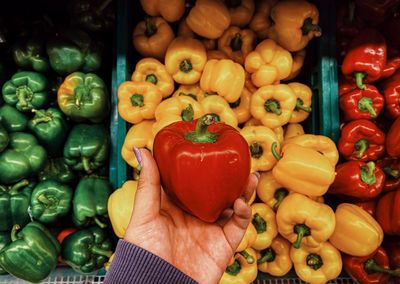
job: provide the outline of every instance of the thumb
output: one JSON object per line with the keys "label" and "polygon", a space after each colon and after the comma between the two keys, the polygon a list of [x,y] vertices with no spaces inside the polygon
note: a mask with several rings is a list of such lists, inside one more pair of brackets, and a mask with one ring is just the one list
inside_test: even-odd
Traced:
{"label": "thumb", "polygon": [[152,220],[159,214],[161,199],[161,194],[160,177],[157,165],[152,155],[148,150],[144,149],[135,149],[134,150],[140,165],[141,165],[141,170],[137,189],[135,199],[135,204],[134,209],[132,213],[131,221],[133,220],[135,223],[140,222],[141,224],[146,223]]}

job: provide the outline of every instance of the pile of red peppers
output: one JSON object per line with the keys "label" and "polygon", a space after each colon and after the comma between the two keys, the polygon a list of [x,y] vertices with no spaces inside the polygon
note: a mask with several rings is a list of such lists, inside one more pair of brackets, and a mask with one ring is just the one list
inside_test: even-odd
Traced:
{"label": "pile of red peppers", "polygon": [[360,283],[387,283],[391,278],[394,283],[400,283],[400,35],[400,0],[358,0],[350,1],[339,1],[337,16],[337,41],[338,61],[340,65],[339,84],[339,104],[341,112],[341,134],[337,145],[342,159],[336,169],[336,178],[329,190],[330,194],[335,195],[339,200],[356,204],[375,217],[385,233],[384,242],[373,254],[363,257],[343,255],[343,263],[348,274]]}

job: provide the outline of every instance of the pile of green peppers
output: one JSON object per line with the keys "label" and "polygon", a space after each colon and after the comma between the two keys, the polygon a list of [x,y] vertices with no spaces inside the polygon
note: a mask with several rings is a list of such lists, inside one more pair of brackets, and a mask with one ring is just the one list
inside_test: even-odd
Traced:
{"label": "pile of green peppers", "polygon": [[[0,65],[0,209],[0,274],[9,274],[24,280],[36,283],[45,280],[58,265],[67,265],[79,273],[90,273],[100,269],[109,259],[115,246],[107,212],[107,200],[113,189],[108,179],[108,168],[110,149],[109,116],[110,110],[110,86],[104,80],[104,74],[111,74],[111,68],[104,65],[102,52],[106,50],[107,40],[102,40],[102,35],[111,31],[114,24],[112,0],[67,0],[66,10],[74,20],[62,24],[62,28],[53,27],[57,20],[46,17],[46,21],[52,22],[51,29],[42,32],[47,36],[41,37],[37,31],[25,30],[6,39],[7,50],[0,44],[0,59],[10,54],[14,65],[5,72]],[[37,23],[27,23],[21,26],[36,27]]]}

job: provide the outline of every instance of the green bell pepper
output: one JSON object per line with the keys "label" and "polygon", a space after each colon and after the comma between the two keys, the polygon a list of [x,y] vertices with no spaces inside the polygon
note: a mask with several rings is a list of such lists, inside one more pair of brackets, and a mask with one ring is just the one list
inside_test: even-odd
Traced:
{"label": "green bell pepper", "polygon": [[51,158],[49,159],[48,159],[44,168],[38,175],[39,180],[41,181],[48,180],[53,180],[60,183],[67,184],[72,183],[75,179],[76,178],[75,174],[71,169],[65,162],[63,158]]}
{"label": "green bell pepper", "polygon": [[49,70],[49,62],[45,52],[44,43],[37,39],[30,39],[23,42],[19,42],[14,45],[12,49],[12,55],[16,64],[20,67],[24,69],[31,69],[38,72],[45,72]]}
{"label": "green bell pepper", "polygon": [[101,66],[101,52],[99,49],[99,43],[93,41],[87,33],[81,30],[75,29],[73,30],[67,30],[60,32],[58,36],[52,38],[47,42],[46,49],[52,69],[61,75],[67,75],[73,72],[80,70],[84,72],[96,72]]}
{"label": "green bell pepper", "polygon": [[61,248],[59,243],[55,237],[44,226],[37,222],[31,222],[22,229],[18,224],[14,225],[11,234],[11,243],[0,251],[0,266],[4,268],[7,272],[17,277],[27,281],[36,283],[43,280],[56,268]]}
{"label": "green bell pepper", "polygon": [[52,155],[59,154],[62,150],[62,146],[66,139],[68,131],[68,125],[66,120],[63,114],[59,109],[55,108],[50,108],[46,110],[34,110],[35,115],[28,123],[28,127],[35,135],[38,139],[41,144],[47,148],[48,154]]}
{"label": "green bell pepper", "polygon": [[9,139],[9,135],[7,131],[0,122],[0,152],[2,152],[8,146],[10,138]]}
{"label": "green bell pepper", "polygon": [[[11,236],[10,232],[6,231],[8,232],[0,232],[0,251],[5,247],[11,243]],[[8,274],[7,271],[5,271],[0,265],[0,275]]]}
{"label": "green bell pepper", "polygon": [[101,121],[108,115],[109,99],[106,85],[101,78],[96,75],[91,73],[85,74],[81,72],[75,72],[67,76],[58,90],[57,100],[60,108],[65,114],[73,120],[78,121],[89,120],[96,123]]}
{"label": "green bell pepper", "polygon": [[0,107],[0,121],[7,131],[8,132],[22,132],[26,130],[28,123],[28,119],[25,115],[25,114],[19,111],[14,107],[7,104],[6,104]]}
{"label": "green bell pepper", "polygon": [[0,212],[1,216],[0,221],[0,231],[7,231],[11,230],[14,224],[19,224],[23,226],[30,222],[30,217],[28,211],[32,190],[34,186],[34,183],[31,183],[27,180],[23,180],[11,186],[0,185],[0,206],[1,210]]}
{"label": "green bell pepper", "polygon": [[80,273],[90,273],[102,268],[112,254],[112,244],[105,231],[96,226],[79,230],[67,236],[62,243],[62,250],[61,254],[64,261],[76,271]]}
{"label": "green bell pepper", "polygon": [[47,154],[44,148],[38,144],[37,139],[31,134],[21,132],[9,133],[10,141],[8,147],[0,155],[0,183],[9,184],[14,183],[24,178],[38,173],[44,168],[47,158]]}
{"label": "green bell pepper", "polygon": [[61,217],[67,215],[70,210],[73,193],[73,190],[68,186],[57,182],[52,180],[46,180],[48,181],[43,181],[37,184],[32,193],[31,198],[30,204],[31,208],[31,214],[34,219],[39,221],[42,223],[52,223]]}
{"label": "green bell pepper", "polygon": [[74,170],[82,171],[83,170],[89,173],[103,166],[107,162],[109,153],[110,141],[109,133],[103,125],[97,124],[92,125],[84,124],[78,124],[73,127],[64,146],[64,157],[65,163],[71,167]]}
{"label": "green bell pepper", "polygon": [[73,206],[72,219],[75,225],[83,227],[95,224],[104,229],[107,225],[106,222],[108,218],[107,205],[109,196],[112,192],[112,187],[108,180],[98,177],[83,177],[78,184],[76,188],[73,200]]}
{"label": "green bell pepper", "polygon": [[43,74],[35,72],[25,71],[15,73],[10,80],[3,85],[2,92],[4,101],[8,104],[16,107],[20,111],[25,112],[29,112],[33,109],[39,109],[43,107],[47,104],[48,100],[48,82],[46,78]]}

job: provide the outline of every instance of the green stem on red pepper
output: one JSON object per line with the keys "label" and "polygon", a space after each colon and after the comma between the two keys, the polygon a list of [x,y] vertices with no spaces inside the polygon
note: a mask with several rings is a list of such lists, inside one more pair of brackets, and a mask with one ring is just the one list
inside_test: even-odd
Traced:
{"label": "green stem on red pepper", "polygon": [[311,234],[311,231],[309,227],[304,224],[296,224],[294,227],[294,233],[298,234],[297,235],[297,238],[295,242],[293,244],[294,248],[300,249],[298,248],[300,248],[303,237],[312,235]]}
{"label": "green stem on red pepper", "polygon": [[367,273],[370,274],[378,272],[379,273],[385,273],[391,275],[395,277],[400,277],[400,268],[398,268],[394,270],[388,269],[381,266],[373,259],[368,259],[364,264],[364,268]]}
{"label": "green stem on red pepper", "polygon": [[356,72],[354,73],[355,79],[356,84],[359,89],[365,89],[365,85],[363,83],[363,79],[365,78],[366,74],[362,72]]}
{"label": "green stem on red pepper", "polygon": [[361,168],[361,180],[365,183],[369,185],[376,183],[376,177],[374,173],[375,171],[375,166],[374,162],[370,161],[365,166]]}
{"label": "green stem on red pepper", "polygon": [[377,115],[375,110],[373,106],[373,103],[371,98],[364,97],[358,102],[358,106],[359,110],[363,111],[364,112],[369,112],[372,118],[375,118]]}
{"label": "green stem on red pepper", "polygon": [[354,144],[355,148],[358,151],[354,152],[354,156],[357,158],[362,158],[362,157],[367,149],[368,149],[369,145],[368,141],[365,139],[361,139]]}
{"label": "green stem on red pepper", "polygon": [[193,142],[194,143],[213,143],[217,141],[218,137],[219,136],[215,133],[209,132],[207,128],[208,128],[208,126],[215,122],[215,116],[211,114],[207,114],[199,118],[197,122],[195,131],[185,133],[184,138]]}

